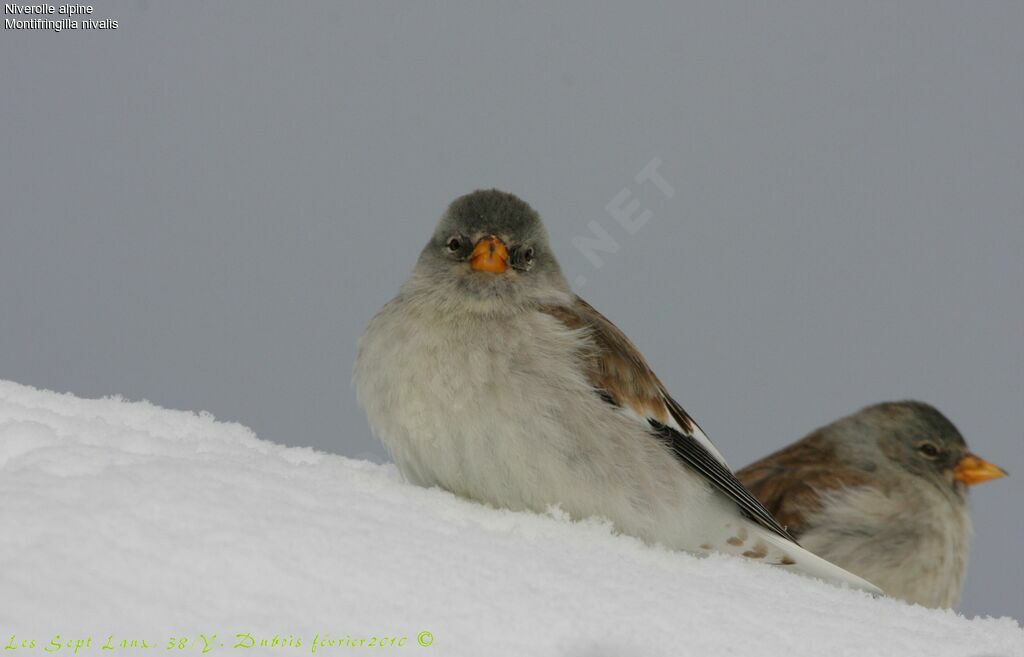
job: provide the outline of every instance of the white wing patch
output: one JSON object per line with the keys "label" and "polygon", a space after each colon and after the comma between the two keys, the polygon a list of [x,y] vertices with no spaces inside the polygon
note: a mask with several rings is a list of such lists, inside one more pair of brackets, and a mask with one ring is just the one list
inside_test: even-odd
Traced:
{"label": "white wing patch", "polygon": [[688,431],[681,427],[672,415],[665,410],[666,419],[655,418],[639,414],[628,406],[620,406],[618,410],[623,414],[643,424],[646,429],[650,427],[649,421],[652,420],[659,422],[673,429],[682,434],[691,436],[714,457],[727,468],[729,467],[724,458],[706,435],[694,421],[692,424],[693,431]]}
{"label": "white wing patch", "polygon": [[720,462],[726,467],[729,467],[725,459],[698,425],[694,421],[692,424],[693,432],[687,432],[682,429],[670,414],[667,424],[666,425],[684,434],[690,435],[714,456]]}

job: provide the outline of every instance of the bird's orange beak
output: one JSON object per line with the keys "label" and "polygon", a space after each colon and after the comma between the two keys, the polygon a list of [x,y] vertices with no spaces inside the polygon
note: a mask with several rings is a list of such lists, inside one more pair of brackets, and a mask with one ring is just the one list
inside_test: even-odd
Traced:
{"label": "bird's orange beak", "polygon": [[959,462],[954,470],[954,478],[961,483],[972,485],[1000,478],[1009,475],[1003,469],[971,453],[967,453]]}
{"label": "bird's orange beak", "polygon": [[497,236],[491,235],[479,240],[471,254],[469,262],[472,269],[478,271],[494,273],[503,273],[508,267],[509,254],[505,245]]}

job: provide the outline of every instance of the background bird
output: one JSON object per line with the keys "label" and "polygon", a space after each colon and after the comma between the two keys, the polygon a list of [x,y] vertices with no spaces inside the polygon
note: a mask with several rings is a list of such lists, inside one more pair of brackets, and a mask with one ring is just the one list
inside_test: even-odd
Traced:
{"label": "background bird", "polygon": [[611,520],[619,531],[674,548],[697,552],[719,551],[744,556],[876,592],[877,588],[799,547],[764,507],[738,482],[701,429],[669,395],[632,343],[608,320],[572,292],[561,271],[538,214],[518,197],[495,190],[474,192],[455,200],[444,214],[399,293],[372,320],[360,340],[353,382],[370,422],[407,480],[423,486],[438,486],[465,497],[500,507],[541,512],[556,504],[574,518],[600,516]]}
{"label": "background bird", "polygon": [[953,424],[933,407],[917,401],[876,404],[817,430],[801,440],[737,472],[739,478],[804,547],[881,587],[889,595],[931,607],[949,607],[958,603],[964,585],[972,529],[967,501],[967,486],[1005,476],[1006,472],[970,453],[962,436]]}

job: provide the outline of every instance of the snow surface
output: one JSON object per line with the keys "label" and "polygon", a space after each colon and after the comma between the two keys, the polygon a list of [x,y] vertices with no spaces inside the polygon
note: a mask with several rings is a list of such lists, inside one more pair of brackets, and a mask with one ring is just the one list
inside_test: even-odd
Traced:
{"label": "snow surface", "polygon": [[[382,648],[318,645],[317,653],[591,657],[679,655],[830,655],[1024,656],[1024,632],[1015,619],[974,619],[869,596],[735,558],[696,559],[613,534],[602,521],[569,522],[556,509],[543,516],[499,510],[403,483],[394,468],[264,441],[242,425],[217,422],[213,417],[116,399],[87,400],[0,381],[0,643],[35,639],[37,648],[4,654],[36,654],[58,633],[65,640],[92,635],[94,643],[77,654],[119,654],[99,649],[107,640],[143,639],[164,653],[168,638],[218,634],[209,654],[238,654],[236,634],[249,633],[257,640],[277,636],[293,646],[242,651],[297,655],[312,650],[312,640],[406,636],[406,645]],[[433,635],[433,644],[424,648],[416,640],[425,629]],[[201,654],[202,640],[188,651]]]}

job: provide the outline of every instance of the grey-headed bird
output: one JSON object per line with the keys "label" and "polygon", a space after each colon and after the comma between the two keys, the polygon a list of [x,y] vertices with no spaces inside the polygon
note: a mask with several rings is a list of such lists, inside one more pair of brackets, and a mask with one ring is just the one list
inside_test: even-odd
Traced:
{"label": "grey-headed bird", "polygon": [[876,587],[800,547],[786,529],[740,484],[705,434],[667,391],[636,348],[617,327],[569,289],[538,213],[515,195],[488,189],[457,198],[442,216],[401,291],[376,314],[360,339],[353,380],[372,427],[409,483],[440,487],[463,497],[503,508],[544,512],[555,504],[575,519],[597,516],[610,520],[618,531],[675,549],[698,553],[715,551],[739,555],[877,593]]}
{"label": "grey-headed bird", "polygon": [[801,440],[741,470],[737,475],[804,547],[883,588],[886,594],[930,607],[951,607],[959,601],[966,573],[971,532],[967,486],[1006,476],[1003,470],[971,453],[957,428],[935,408],[921,402],[909,401],[876,404],[817,430]]}

